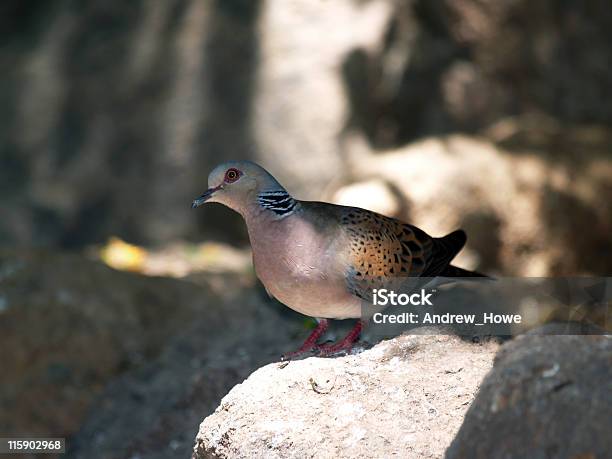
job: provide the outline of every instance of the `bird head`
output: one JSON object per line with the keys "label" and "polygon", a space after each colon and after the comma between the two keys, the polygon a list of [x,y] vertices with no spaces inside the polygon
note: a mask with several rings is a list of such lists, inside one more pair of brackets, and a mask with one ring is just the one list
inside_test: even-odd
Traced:
{"label": "bird head", "polygon": [[258,194],[265,191],[280,191],[284,189],[271,174],[257,164],[250,161],[229,161],[216,166],[210,173],[208,179],[208,189],[199,197],[193,201],[192,208],[196,208],[208,202],[217,202],[241,213],[252,203],[256,202]]}

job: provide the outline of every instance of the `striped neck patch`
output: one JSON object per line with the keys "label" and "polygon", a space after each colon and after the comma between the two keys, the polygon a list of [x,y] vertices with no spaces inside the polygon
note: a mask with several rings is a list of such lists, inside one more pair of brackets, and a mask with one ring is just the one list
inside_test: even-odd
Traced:
{"label": "striped neck patch", "polygon": [[260,193],[257,199],[260,206],[265,209],[270,210],[280,217],[285,217],[292,214],[297,204],[296,200],[289,195],[285,190],[278,190],[276,191],[268,191]]}

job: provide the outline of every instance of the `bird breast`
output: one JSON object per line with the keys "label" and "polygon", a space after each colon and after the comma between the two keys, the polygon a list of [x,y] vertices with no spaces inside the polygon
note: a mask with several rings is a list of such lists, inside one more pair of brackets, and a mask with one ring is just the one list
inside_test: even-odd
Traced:
{"label": "bird breast", "polygon": [[336,318],[360,317],[360,302],[346,289],[345,272],[338,254],[338,240],[331,235],[323,233],[318,229],[304,221],[287,219],[267,225],[265,235],[259,235],[260,231],[254,233],[249,229],[253,254],[254,267],[259,278],[272,295],[287,306],[301,313],[315,317]]}

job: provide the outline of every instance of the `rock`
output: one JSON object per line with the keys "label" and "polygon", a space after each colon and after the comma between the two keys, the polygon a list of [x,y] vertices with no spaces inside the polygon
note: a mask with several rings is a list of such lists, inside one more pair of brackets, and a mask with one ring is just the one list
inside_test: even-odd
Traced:
{"label": "rock", "polygon": [[333,197],[333,202],[340,205],[357,206],[377,212],[387,216],[394,217],[407,213],[407,209],[402,209],[402,204],[405,199],[402,195],[400,200],[395,194],[393,190],[383,180],[369,180],[371,181],[359,182],[340,188]]}
{"label": "rock", "polygon": [[62,255],[50,252],[5,252],[0,255],[0,346],[2,350],[2,366],[5,371],[0,372],[0,431],[6,434],[52,435],[67,436],[78,430],[92,402],[110,380],[127,371],[139,367],[156,358],[170,338],[186,330],[197,316],[203,319],[210,328],[222,327],[226,317],[223,313],[224,303],[208,289],[188,282],[173,279],[149,278],[129,273],[115,271],[101,264],[76,255]]}
{"label": "rock", "polygon": [[446,459],[473,458],[511,458],[582,457],[587,458],[608,457],[612,448],[610,432],[612,421],[612,339],[608,336],[524,336],[502,346],[492,370],[484,380],[476,398],[467,413],[464,422],[446,454]]}
{"label": "rock", "polygon": [[169,340],[160,355],[145,365],[126,372],[108,385],[92,405],[81,429],[71,439],[66,457],[72,459],[101,459],[121,457],[156,459],[165,459],[171,457],[189,457],[198,426],[204,416],[212,412],[226,393],[256,368],[278,359],[282,352],[296,348],[307,333],[294,318],[297,314],[284,314],[284,306],[275,308],[252,288],[240,289],[236,284],[231,290],[237,292],[232,300],[223,305],[223,323],[211,321],[205,313],[194,316],[191,324],[183,329],[180,335]]}
{"label": "rock", "polygon": [[490,369],[497,345],[491,342],[478,345],[447,335],[409,336],[405,335],[379,344],[359,354],[335,358],[311,358],[291,362],[285,367],[276,363],[260,368],[241,384],[237,385],[222,400],[216,411],[201,423],[194,450],[194,458],[221,457],[341,457],[364,458],[372,456],[372,452],[381,457],[440,457],[455,434],[484,374]]}

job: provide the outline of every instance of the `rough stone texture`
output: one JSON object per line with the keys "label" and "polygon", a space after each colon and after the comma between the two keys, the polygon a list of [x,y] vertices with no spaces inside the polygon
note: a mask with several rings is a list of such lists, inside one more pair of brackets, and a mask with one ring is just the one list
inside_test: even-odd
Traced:
{"label": "rough stone texture", "polygon": [[495,360],[494,368],[482,383],[480,390],[446,456],[447,459],[471,458],[597,458],[609,457],[612,446],[610,431],[612,424],[612,339],[608,336],[524,336],[503,346]]}
{"label": "rough stone texture", "polygon": [[98,459],[135,458],[160,459],[189,457],[198,426],[204,416],[212,412],[230,389],[258,367],[277,360],[282,352],[296,348],[306,332],[292,314],[284,314],[284,310],[273,307],[252,289],[242,291],[235,286],[233,300],[223,306],[224,323],[212,322],[204,315],[194,316],[190,325],[185,327],[179,335],[168,341],[159,357],[140,367],[125,373],[107,386],[92,406],[79,432],[71,438],[66,459]]}
{"label": "rough stone texture", "polygon": [[227,320],[222,312],[223,304],[206,288],[174,279],[150,278],[113,270],[99,263],[74,255],[60,255],[48,252],[3,252],[0,256],[0,338],[3,370],[0,374],[0,432],[6,435],[16,434],[68,436],[79,428],[91,403],[111,379],[156,357],[170,338],[185,329],[196,315],[206,319],[207,327],[221,327]]}
{"label": "rough stone texture", "polygon": [[312,358],[291,362],[285,367],[276,363],[260,368],[245,381],[232,389],[213,414],[206,418],[200,426],[194,450],[194,458],[221,457],[243,458],[254,457],[284,458],[289,457],[372,457],[373,452],[380,457],[441,457],[456,432],[484,374],[490,369],[497,344],[473,344],[452,336],[431,336],[404,336],[383,342],[360,354],[334,358]]}

